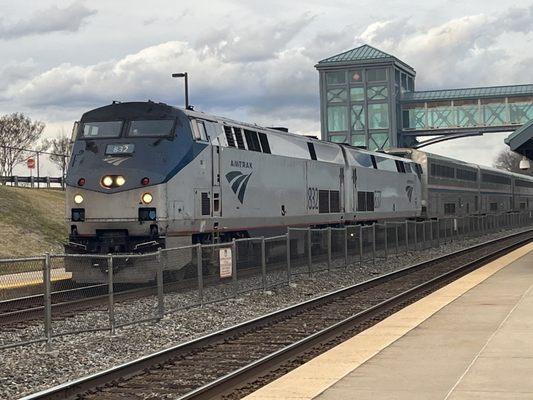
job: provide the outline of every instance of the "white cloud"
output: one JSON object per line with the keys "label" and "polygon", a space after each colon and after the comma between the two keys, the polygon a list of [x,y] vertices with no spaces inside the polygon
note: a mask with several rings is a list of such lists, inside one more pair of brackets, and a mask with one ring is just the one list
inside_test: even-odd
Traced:
{"label": "white cloud", "polygon": [[6,101],[15,100],[36,108],[60,106],[67,107],[89,107],[108,103],[114,100],[153,100],[173,102],[181,95],[176,81],[169,77],[173,71],[190,71],[191,102],[207,110],[216,108],[229,110],[245,107],[253,113],[269,112],[282,109],[298,117],[303,115],[316,121],[316,113],[309,109],[317,104],[318,85],[312,60],[303,54],[303,48],[294,48],[280,52],[272,58],[254,63],[237,63],[224,60],[217,54],[208,53],[194,48],[185,42],[173,41],[149,47],[116,61],[110,61],[88,66],[62,64],[39,75],[28,81],[11,85],[4,97]]}
{"label": "white cloud", "polygon": [[455,18],[435,26],[426,27],[420,26],[415,27],[404,19],[378,21],[368,26],[357,39],[373,45],[398,57],[418,70],[417,79],[418,88],[443,88],[516,83],[527,77],[519,66],[522,58],[528,54],[518,54],[518,60],[513,60],[513,56],[507,52],[508,35],[519,33],[523,35],[533,33],[533,5],[526,8],[512,8],[502,13],[493,15],[481,14]]}
{"label": "white cloud", "polygon": [[75,32],[79,30],[88,17],[89,17],[97,12],[88,8],[79,1],[77,1],[64,8],[53,6],[49,8],[32,13],[28,18],[12,22],[0,18],[0,39],[13,39],[31,35],[44,34],[54,32]]}
{"label": "white cloud", "polygon": [[[458,17],[450,11],[431,20],[390,11],[388,15],[401,15],[401,18],[372,17],[370,10],[363,13],[344,4],[330,4],[327,8],[313,7],[312,12],[301,14],[302,7],[290,3],[295,12],[286,12],[281,1],[267,16],[238,3],[213,6],[209,15],[204,14],[205,3],[192,5],[184,10],[168,2],[169,12],[152,14],[139,11],[112,17],[126,24],[120,27],[121,35],[113,36],[117,41],[103,46],[106,51],[96,52],[97,43],[106,43],[100,27],[112,25],[109,12],[104,17],[101,1],[97,23],[91,25],[91,37],[86,37],[92,46],[83,60],[70,55],[46,67],[37,62],[23,62],[17,74],[17,63],[12,61],[0,67],[0,103],[4,109],[30,112],[33,117],[50,121],[65,121],[78,118],[84,111],[117,100],[128,101],[149,99],[175,104],[182,103],[182,82],[169,78],[172,72],[189,71],[191,101],[198,109],[267,125],[287,125],[291,130],[314,134],[319,131],[318,78],[314,65],[319,60],[365,43],[370,44],[394,55],[413,66],[417,71],[417,89],[462,87],[530,82],[532,58],[530,42],[533,37],[533,6],[506,9],[502,3],[500,10]],[[450,151],[465,159],[491,157],[497,136],[491,136],[490,140],[468,139],[478,144],[479,154],[462,150],[458,140],[428,147],[428,151]],[[32,30],[27,22],[35,18],[36,13],[25,20],[10,24],[0,19],[0,32],[11,29],[12,34],[24,35],[42,31],[78,29],[85,19],[73,18],[72,25],[50,22],[49,29],[39,24]],[[143,40],[140,44],[125,33],[130,26],[142,26]],[[128,41],[121,48],[118,40]],[[259,7],[272,8],[262,2]],[[83,8],[82,3],[72,3],[78,7]]]}
{"label": "white cloud", "polygon": [[278,21],[270,19],[255,21],[244,21],[236,26],[231,24],[203,33],[196,42],[196,47],[201,50],[203,54],[215,56],[223,61],[232,62],[250,62],[263,61],[275,57],[278,52],[285,48],[293,38],[312,22],[314,18],[311,14],[304,14],[300,17],[292,20],[283,19]]}

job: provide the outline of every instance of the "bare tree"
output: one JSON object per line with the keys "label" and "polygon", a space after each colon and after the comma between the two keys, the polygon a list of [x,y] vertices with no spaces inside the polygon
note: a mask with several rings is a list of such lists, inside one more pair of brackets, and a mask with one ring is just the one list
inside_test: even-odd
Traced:
{"label": "bare tree", "polygon": [[60,134],[57,138],[47,139],[43,141],[44,146],[49,148],[50,155],[49,157],[51,161],[61,169],[63,178],[65,177],[67,162],[67,157],[69,156],[71,149],[71,142],[70,138],[66,135],[65,131],[62,129]]}
{"label": "bare tree", "polygon": [[0,116],[0,175],[13,175],[13,170],[15,166],[25,161],[25,148],[33,147],[37,151],[44,151],[46,148],[46,144],[42,144],[36,148],[35,147],[41,136],[45,126],[43,122],[37,121],[33,121],[28,117],[21,113],[12,113],[14,114]]}
{"label": "bare tree", "polygon": [[533,169],[531,168],[528,170],[522,170],[519,168],[519,164],[522,157],[521,155],[512,151],[508,149],[503,149],[498,155],[493,165],[497,168],[517,173],[529,175],[533,175]]}

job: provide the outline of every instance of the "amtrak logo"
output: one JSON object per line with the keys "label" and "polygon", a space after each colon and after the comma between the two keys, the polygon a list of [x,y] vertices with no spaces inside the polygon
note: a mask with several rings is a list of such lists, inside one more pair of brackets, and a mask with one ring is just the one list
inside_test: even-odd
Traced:
{"label": "amtrak logo", "polygon": [[413,186],[406,186],[405,190],[408,198],[411,203],[412,200],[412,196],[414,188]]}
{"label": "amtrak logo", "polygon": [[247,185],[252,173],[246,174],[241,173],[243,172],[237,171],[233,171],[226,174],[225,176],[233,191],[237,196],[242,205],[243,202]]}
{"label": "amtrak logo", "polygon": [[127,158],[121,157],[107,157],[102,161],[104,161],[115,166],[117,166],[121,164],[123,162],[127,160]]}

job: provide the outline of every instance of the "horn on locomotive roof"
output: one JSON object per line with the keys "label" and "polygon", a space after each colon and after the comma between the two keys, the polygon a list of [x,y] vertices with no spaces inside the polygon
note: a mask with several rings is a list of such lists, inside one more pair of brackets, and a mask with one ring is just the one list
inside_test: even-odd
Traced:
{"label": "horn on locomotive roof", "polygon": [[191,110],[193,109],[193,106],[189,104],[189,100],[188,81],[188,75],[187,71],[182,73],[173,73],[172,76],[174,78],[184,78],[184,82],[185,100],[185,108]]}

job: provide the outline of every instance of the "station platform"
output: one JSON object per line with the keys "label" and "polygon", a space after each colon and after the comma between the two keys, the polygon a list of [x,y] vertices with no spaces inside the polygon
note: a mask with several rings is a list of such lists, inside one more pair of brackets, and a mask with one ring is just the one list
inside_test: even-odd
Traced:
{"label": "station platform", "polygon": [[246,400],[295,399],[343,400],[386,399],[444,399],[448,400],[481,399],[533,399],[533,264],[533,242],[490,263],[403,309],[372,327],[247,396]]}
{"label": "station platform", "polygon": [[[0,290],[14,289],[23,287],[43,284],[43,271],[32,271],[30,272],[25,272],[12,274],[0,275]],[[64,268],[55,268],[50,270],[51,281],[53,282],[61,280],[72,279],[72,273],[66,272]]]}

